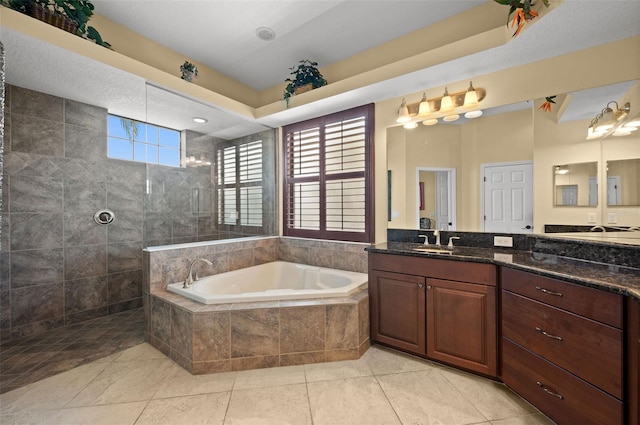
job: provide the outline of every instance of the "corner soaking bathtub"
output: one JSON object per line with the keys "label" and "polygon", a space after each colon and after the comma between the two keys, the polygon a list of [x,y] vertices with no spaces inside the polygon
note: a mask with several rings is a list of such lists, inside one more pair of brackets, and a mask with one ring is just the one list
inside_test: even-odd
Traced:
{"label": "corner soaking bathtub", "polygon": [[344,297],[367,285],[368,274],[324,268],[281,261],[275,261],[269,263],[210,276],[203,277],[193,283],[190,288],[183,288],[183,282],[174,283],[167,286],[168,290],[204,304],[216,304],[263,301],[305,299],[313,298]]}

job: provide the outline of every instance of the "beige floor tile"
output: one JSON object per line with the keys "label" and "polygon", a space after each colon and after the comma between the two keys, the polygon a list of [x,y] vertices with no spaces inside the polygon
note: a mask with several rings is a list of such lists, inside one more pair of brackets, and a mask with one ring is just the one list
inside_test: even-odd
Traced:
{"label": "beige floor tile", "polygon": [[305,365],[306,378],[307,382],[312,382],[334,380],[343,379],[366,376],[371,376],[372,372],[367,363],[361,359],[344,361],[321,363]]}
{"label": "beige floor tile", "polygon": [[142,360],[126,362],[115,362],[108,364],[107,368],[69,403],[67,407],[73,407],[130,402],[135,401],[150,400],[166,377],[168,372],[174,363],[167,358],[159,359]]}
{"label": "beige floor tile", "polygon": [[222,393],[205,394],[190,396],[151,400],[135,425],[222,425],[224,421],[226,411],[231,392],[220,392]]}
{"label": "beige floor tile", "polygon": [[538,412],[528,403],[501,384],[460,371],[447,368],[440,371],[444,377],[456,387],[468,401],[470,401],[487,419],[492,420],[508,418],[536,413]]}
{"label": "beige floor tile", "polygon": [[42,411],[38,411],[24,414],[2,416],[0,422],[4,425],[85,425],[89,424],[94,425],[133,425],[147,404],[147,401],[139,402],[108,405],[104,406],[94,406]]}
{"label": "beige floor tile", "polygon": [[542,414],[535,414],[531,415],[517,417],[502,419],[503,420],[491,421],[492,425],[555,425],[555,423]]}
{"label": "beige floor tile", "polygon": [[305,370],[304,366],[287,366],[285,367],[277,367],[242,371],[237,374],[234,387],[234,390],[257,388],[296,384],[305,383]]}
{"label": "beige floor tile", "polygon": [[224,424],[229,425],[283,425],[287,424],[296,425],[311,425],[311,419],[307,391],[305,384],[297,384],[283,386],[242,390],[234,390],[230,400],[226,418]]}
{"label": "beige floor tile", "polygon": [[232,390],[236,378],[237,372],[218,373],[201,375],[193,375],[178,365],[174,363],[167,372],[167,377],[160,385],[153,397],[154,399],[202,394],[212,393],[227,392]]}
{"label": "beige floor tile", "polygon": [[147,343],[143,343],[122,351],[114,360],[119,362],[126,361],[143,360],[161,358],[166,358],[166,356],[152,346]]}
{"label": "beige floor tile", "polygon": [[433,425],[437,424],[458,425],[483,422],[487,420],[442,374],[437,368],[431,370],[378,376],[377,379],[389,400],[403,423],[408,424]]}
{"label": "beige floor tile", "polygon": [[309,400],[314,425],[383,425],[401,424],[375,378],[370,376],[355,378],[308,383]]}
{"label": "beige floor tile", "polygon": [[7,415],[22,412],[62,408],[108,367],[110,363],[97,363],[93,362],[73,369],[15,390],[0,395],[0,415]]}
{"label": "beige floor tile", "polygon": [[437,367],[431,362],[413,357],[389,349],[373,346],[367,350],[360,360],[365,362],[370,368],[374,375],[378,375],[431,369]]}

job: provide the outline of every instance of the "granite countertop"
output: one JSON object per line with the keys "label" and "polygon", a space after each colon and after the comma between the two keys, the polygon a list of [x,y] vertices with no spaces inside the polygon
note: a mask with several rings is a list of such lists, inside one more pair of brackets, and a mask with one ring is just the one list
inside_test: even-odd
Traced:
{"label": "granite countertop", "polygon": [[438,248],[433,246],[425,246],[421,244],[404,242],[388,242],[365,248],[370,252],[444,259],[458,261],[484,262],[518,269],[583,285],[640,299],[640,269],[636,268],[587,261],[543,253],[510,249],[466,247],[455,247],[451,251],[442,246],[441,250],[448,253],[426,253],[414,251],[418,248]]}

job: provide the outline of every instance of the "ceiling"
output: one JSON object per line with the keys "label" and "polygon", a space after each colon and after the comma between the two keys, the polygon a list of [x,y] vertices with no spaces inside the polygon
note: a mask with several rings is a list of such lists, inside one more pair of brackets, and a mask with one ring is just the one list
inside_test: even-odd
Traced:
{"label": "ceiling", "polygon": [[[155,116],[160,120],[172,120],[174,128],[191,129],[223,138],[230,139],[370,102],[377,102],[490,73],[619,40],[640,34],[640,0],[565,0],[516,38],[502,45],[382,81],[373,82],[364,87],[252,119],[146,84],[142,78],[4,28],[0,35],[6,51],[6,79],[8,83],[108,108],[113,113],[139,119]],[[274,1],[212,0],[206,1],[184,0],[159,1],[153,0],[92,0],[98,13],[196,61],[215,69],[259,91],[282,83],[289,73],[282,70],[282,64],[294,65],[300,58],[311,58],[319,62],[321,68],[484,3],[491,0],[416,0],[408,1],[362,0]],[[607,89],[594,90],[586,95],[574,94],[562,120],[591,118],[610,100],[619,98],[624,92],[625,86],[614,85]],[[273,41],[261,41],[255,34],[257,27],[271,27],[277,35]],[[206,125],[194,128],[191,120],[196,111],[210,120]],[[48,78],[42,78],[41,69],[46,69]],[[554,78],[551,72],[538,78]],[[507,9],[499,7],[505,18]]]}

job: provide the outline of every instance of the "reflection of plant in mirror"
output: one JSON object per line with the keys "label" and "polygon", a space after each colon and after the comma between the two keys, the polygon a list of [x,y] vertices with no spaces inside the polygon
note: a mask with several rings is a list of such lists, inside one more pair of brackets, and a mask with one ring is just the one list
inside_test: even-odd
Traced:
{"label": "reflection of plant in mirror", "polygon": [[[516,37],[520,33],[526,22],[531,20],[538,16],[537,12],[530,9],[535,4],[535,0],[493,0],[502,5],[507,5],[511,7],[508,14],[507,25],[509,25],[509,20],[512,14],[514,14],[513,18],[511,21],[511,27],[517,27],[512,37]],[[549,7],[549,0],[542,0],[545,7]]]}
{"label": "reflection of plant in mirror", "polygon": [[553,104],[557,103],[555,101],[556,96],[555,95],[553,96],[549,96],[545,97],[545,102],[543,102],[539,108],[540,109],[546,112],[550,112]]}

